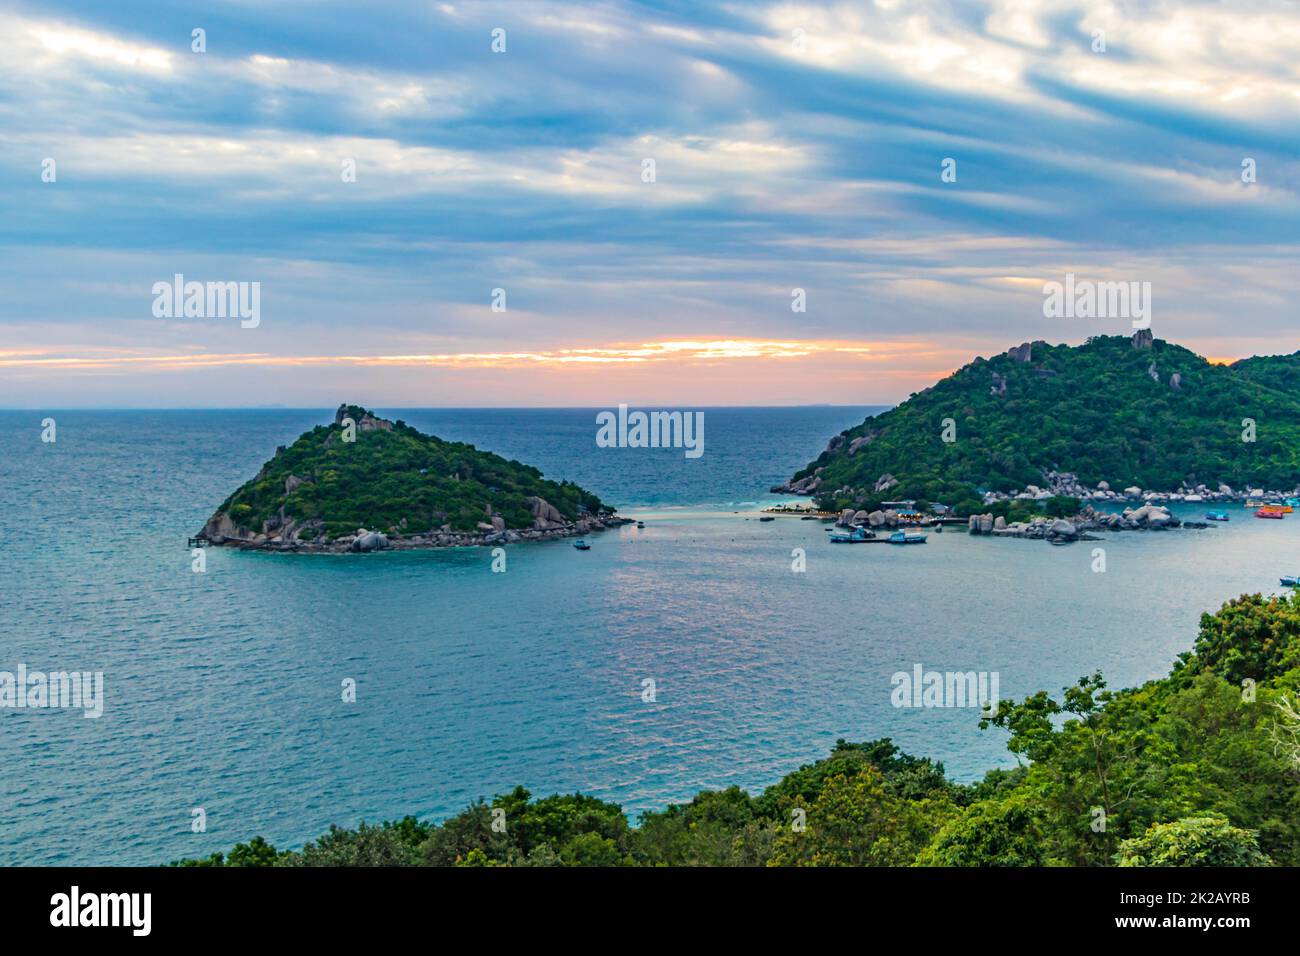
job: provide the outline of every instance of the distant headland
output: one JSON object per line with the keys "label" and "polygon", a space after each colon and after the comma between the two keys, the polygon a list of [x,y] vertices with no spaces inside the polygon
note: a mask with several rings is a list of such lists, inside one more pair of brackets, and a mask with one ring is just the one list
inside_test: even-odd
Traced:
{"label": "distant headland", "polygon": [[945,504],[952,513],[972,516],[997,503],[1068,496],[1098,503],[1151,498],[1202,501],[1295,494],[1300,482],[1300,353],[1244,359],[1229,365],[1215,365],[1187,349],[1153,337],[1148,329],[1131,336],[1097,336],[1078,346],[1026,342],[990,359],[979,357],[903,403],[831,438],[823,454],[771,491],[813,496],[821,512],[878,511],[887,499]]}

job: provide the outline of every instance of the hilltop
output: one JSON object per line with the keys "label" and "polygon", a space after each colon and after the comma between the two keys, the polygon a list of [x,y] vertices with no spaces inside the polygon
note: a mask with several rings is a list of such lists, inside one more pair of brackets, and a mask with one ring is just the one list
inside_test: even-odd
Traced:
{"label": "hilltop", "polygon": [[207,522],[198,537],[212,544],[280,550],[354,550],[498,543],[586,533],[622,521],[593,494],[572,483],[546,480],[538,469],[465,444],[426,435],[401,421],[387,421],[358,406],[340,405],[332,424],[309,430],[263,465],[258,474],[228,497]]}
{"label": "hilltop", "polygon": [[[1212,495],[1247,488],[1294,489],[1300,478],[1300,353],[1243,360],[1230,366],[1216,365],[1188,350],[1141,331],[1130,337],[1098,336],[1078,346],[1025,343],[992,358],[978,358],[903,403],[833,437],[824,452],[774,491],[814,495],[825,509],[870,506],[885,498],[943,502],[966,512],[979,508],[984,492],[1011,494],[1034,486],[1066,495],[1100,486],[1174,492],[1205,487]],[[1254,422],[1254,441],[1243,440],[1248,418]]]}

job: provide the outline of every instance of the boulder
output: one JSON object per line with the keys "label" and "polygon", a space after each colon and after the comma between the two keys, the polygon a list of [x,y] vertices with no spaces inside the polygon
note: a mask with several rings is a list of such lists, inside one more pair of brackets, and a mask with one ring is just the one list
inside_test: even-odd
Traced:
{"label": "boulder", "polygon": [[858,510],[853,516],[852,523],[855,525],[865,524],[869,522],[869,513],[864,510]]}
{"label": "boulder", "polygon": [[1135,331],[1131,339],[1132,347],[1136,349],[1148,349],[1152,348],[1153,340],[1153,332],[1149,329],[1141,329]]}
{"label": "boulder", "polygon": [[1005,530],[1007,526],[1005,518],[1001,516],[997,516],[993,524],[993,530]]}
{"label": "boulder", "polygon": [[841,511],[837,523],[837,525],[845,527],[850,527],[855,513],[853,508],[846,508]]}
{"label": "boulder", "polygon": [[879,493],[885,491],[899,483],[892,474],[886,473],[878,478],[874,486],[874,492]]}
{"label": "boulder", "polygon": [[1008,357],[1012,360],[1021,363],[1029,363],[1032,359],[1032,343],[1023,343],[1022,345],[1010,348],[1007,353]]}
{"label": "boulder", "polygon": [[867,517],[867,521],[870,527],[877,528],[884,525],[886,521],[884,512],[880,510],[876,510],[869,513]]}
{"label": "boulder", "polygon": [[381,533],[368,531],[360,528],[350,545],[350,551],[363,553],[377,551],[389,548],[390,544],[387,536]]}
{"label": "boulder", "polygon": [[542,498],[537,496],[533,496],[526,499],[534,519],[534,528],[541,530],[561,527],[566,524],[564,517],[557,509]]}
{"label": "boulder", "polygon": [[1152,507],[1151,512],[1147,515],[1145,524],[1149,527],[1163,527],[1169,525],[1173,520],[1172,516],[1166,509],[1159,507]]}

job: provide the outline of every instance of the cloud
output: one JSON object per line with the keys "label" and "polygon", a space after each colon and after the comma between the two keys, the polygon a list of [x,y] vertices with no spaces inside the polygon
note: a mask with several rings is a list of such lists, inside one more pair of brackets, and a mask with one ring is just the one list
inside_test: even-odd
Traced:
{"label": "cloud", "polygon": [[[129,376],[91,402],[147,391],[146,361],[99,361],[94,348],[130,354],[147,335],[175,359],[168,374],[252,375],[281,363],[287,376],[317,374],[292,359],[391,356],[431,356],[513,387],[504,362],[613,374],[616,363],[644,367],[645,384],[671,392],[680,361],[622,353],[626,342],[909,342],[903,354],[876,346],[869,364],[830,352],[846,377],[868,365],[903,394],[944,363],[907,364],[927,346],[959,365],[961,348],[988,353],[1029,338],[1076,340],[1116,328],[1049,325],[1034,285],[1066,273],[1154,282],[1157,332],[1224,355],[1293,350],[1300,169],[1300,13],[1291,4],[1113,3],[1106,0],[942,0],[664,5],[496,2],[418,6],[382,0],[359,7],[232,4],[201,12],[54,0],[0,12],[0,351],[96,362],[11,362],[6,369],[55,401],[72,376]],[[255,347],[216,327],[148,324],[149,285],[178,271],[202,279],[262,282],[265,320]],[[751,362],[783,375],[790,356],[761,351]],[[502,316],[486,307],[492,288],[506,288],[511,308]],[[190,29],[207,29],[208,53],[190,52]],[[791,312],[792,289],[805,289],[808,312]],[[491,52],[494,28],[507,30],[507,52]],[[939,178],[943,160],[956,160],[956,182]],[[44,160],[56,162],[57,182],[41,182]],[[1244,159],[1253,160],[1258,180],[1242,182]],[[356,182],[343,179],[344,161],[356,160]]]}

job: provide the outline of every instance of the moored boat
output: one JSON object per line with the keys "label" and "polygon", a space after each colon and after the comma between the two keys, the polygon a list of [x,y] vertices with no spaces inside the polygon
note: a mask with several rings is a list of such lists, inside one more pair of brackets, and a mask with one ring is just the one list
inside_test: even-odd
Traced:
{"label": "moored boat", "polygon": [[1262,507],[1255,512],[1256,518],[1268,518],[1282,520],[1285,516],[1282,511],[1266,507]]}
{"label": "moored boat", "polygon": [[888,543],[893,544],[918,544],[925,543],[927,535],[923,534],[912,534],[902,531],[895,531],[888,539]]}
{"label": "moored boat", "polygon": [[857,527],[849,534],[834,534],[828,539],[832,543],[861,543],[873,540],[876,536],[874,532],[871,532],[861,527]]}
{"label": "moored boat", "polygon": [[1211,511],[1206,513],[1204,517],[1206,520],[1226,522],[1231,519],[1226,511]]}
{"label": "moored boat", "polygon": [[587,551],[585,550],[590,550],[591,546],[582,539],[579,539],[573,543],[573,547],[578,550]]}
{"label": "moored boat", "polygon": [[1284,576],[1279,579],[1282,586],[1291,587],[1300,587],[1300,576]]}

